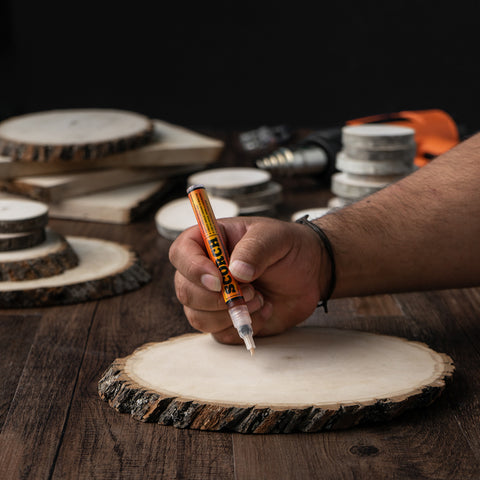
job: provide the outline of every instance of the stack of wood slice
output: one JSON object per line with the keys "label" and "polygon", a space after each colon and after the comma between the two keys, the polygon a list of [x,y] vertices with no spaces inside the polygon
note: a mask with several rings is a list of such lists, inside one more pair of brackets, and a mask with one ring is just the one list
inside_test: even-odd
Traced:
{"label": "stack of wood slice", "polygon": [[276,211],[276,207],[282,200],[282,187],[279,183],[272,181],[270,172],[258,168],[240,167],[229,167],[223,168],[210,169],[190,175],[187,181],[188,185],[202,184],[212,195],[225,198],[235,202],[239,208],[239,215],[252,215],[275,216]]}
{"label": "stack of wood slice", "polygon": [[[117,223],[129,223],[143,213],[147,207],[155,204],[179,175],[189,174],[215,160],[223,147],[222,142],[158,120],[152,120],[138,113],[108,109],[74,109],[47,111],[10,118],[0,123],[0,189],[11,194],[17,194],[49,204],[51,217],[67,218]],[[119,198],[126,198],[122,204],[118,203]]]}
{"label": "stack of wood slice", "polygon": [[329,207],[334,208],[343,206],[373,193],[400,179],[414,170],[414,162],[416,147],[413,129],[409,128],[391,125],[357,125],[342,128],[342,150],[337,154],[336,167],[340,172],[333,174],[331,181],[331,190],[336,196],[329,203]]}
{"label": "stack of wood slice", "polygon": [[133,251],[127,247],[103,240],[79,237],[64,237],[48,228],[48,206],[39,202],[25,199],[14,200],[0,200],[0,308],[16,308],[75,303],[111,296],[136,289],[149,281],[150,277]]}

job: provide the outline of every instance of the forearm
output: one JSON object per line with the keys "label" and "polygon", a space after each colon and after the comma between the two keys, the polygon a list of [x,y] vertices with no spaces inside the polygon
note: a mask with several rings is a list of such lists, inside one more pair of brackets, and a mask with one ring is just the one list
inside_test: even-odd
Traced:
{"label": "forearm", "polygon": [[402,180],[348,207],[323,217],[316,221],[327,233],[334,247],[337,270],[337,284],[333,297],[340,297],[382,293],[472,286],[480,284],[480,133],[473,137]]}

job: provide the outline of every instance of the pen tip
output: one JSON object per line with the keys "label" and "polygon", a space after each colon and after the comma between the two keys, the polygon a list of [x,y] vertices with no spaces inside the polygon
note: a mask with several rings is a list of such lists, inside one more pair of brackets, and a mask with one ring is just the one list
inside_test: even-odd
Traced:
{"label": "pen tip", "polygon": [[252,357],[254,355],[255,351],[255,349],[254,348],[250,348],[249,350]]}

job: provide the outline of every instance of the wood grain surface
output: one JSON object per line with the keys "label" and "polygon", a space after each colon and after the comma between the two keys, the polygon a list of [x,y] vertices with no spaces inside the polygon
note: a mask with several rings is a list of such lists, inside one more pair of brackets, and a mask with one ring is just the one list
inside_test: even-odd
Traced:
{"label": "wood grain surface", "polygon": [[[98,397],[97,386],[100,376],[115,358],[125,356],[144,343],[162,341],[172,336],[192,332],[174,295],[173,270],[168,261],[169,241],[157,235],[152,216],[140,222],[125,226],[52,220],[49,226],[65,235],[86,235],[133,245],[152,273],[153,280],[141,289],[121,296],[81,304],[35,309],[0,309],[0,470],[2,479],[164,479],[213,480],[398,479],[478,479],[480,468],[480,329],[479,323],[480,288],[335,300],[330,303],[328,315],[318,310],[310,321],[337,328],[348,328],[403,337],[424,343],[451,356],[457,366],[453,380],[438,400],[428,408],[410,411],[387,424],[314,434],[256,435],[194,431],[137,422],[125,415],[120,415]],[[327,188],[310,179],[286,179],[283,183],[285,193],[280,215],[286,219],[296,210],[325,205],[331,195]],[[245,164],[246,160],[230,148],[222,158],[223,164]]]}

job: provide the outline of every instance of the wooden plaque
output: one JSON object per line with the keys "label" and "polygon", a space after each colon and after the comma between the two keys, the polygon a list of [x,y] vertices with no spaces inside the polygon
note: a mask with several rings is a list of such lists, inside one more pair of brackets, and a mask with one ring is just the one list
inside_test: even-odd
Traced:
{"label": "wooden plaque", "polygon": [[184,335],[165,342],[146,344],[127,357],[115,360],[99,382],[99,395],[120,412],[130,413],[135,419],[183,428],[246,433],[265,433],[312,432],[351,427],[363,423],[388,420],[411,408],[428,405],[438,397],[455,370],[449,356],[435,352],[423,344],[399,338],[356,331],[308,327],[297,327],[280,336],[256,339],[257,347],[254,357],[250,356],[244,347],[219,344],[208,334]]}
{"label": "wooden plaque", "polygon": [[78,258],[75,252],[63,236],[47,228],[45,241],[38,245],[29,248],[12,251],[0,252],[0,282],[5,281],[15,282],[27,280],[39,279],[59,275],[65,271],[73,268],[78,265]]}
{"label": "wooden plaque", "polygon": [[151,141],[153,130],[153,123],[145,116],[132,112],[108,109],[71,109],[40,112],[10,118],[0,123],[0,154],[8,156],[15,160],[23,161],[46,162],[61,160],[73,161],[90,160],[139,147]]}
{"label": "wooden plaque", "polygon": [[128,247],[109,241],[83,237],[66,237],[67,241],[78,257],[78,265],[65,271],[61,274],[39,279],[20,281],[6,281],[0,282],[0,308],[20,308],[62,304],[69,304],[99,299],[128,292],[139,288],[150,280],[150,275],[143,267],[137,255]]}

